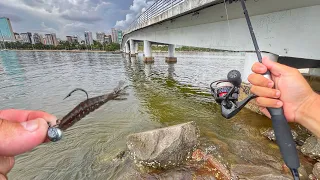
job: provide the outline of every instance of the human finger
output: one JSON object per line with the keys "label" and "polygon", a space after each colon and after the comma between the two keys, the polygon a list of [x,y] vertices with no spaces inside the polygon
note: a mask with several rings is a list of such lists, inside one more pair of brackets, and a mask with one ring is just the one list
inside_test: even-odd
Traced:
{"label": "human finger", "polygon": [[297,69],[281,64],[270,60],[268,57],[264,57],[262,60],[263,65],[265,65],[270,71],[273,75],[278,76],[283,75],[294,72],[297,72]]}
{"label": "human finger", "polygon": [[272,80],[268,79],[263,76],[259,74],[250,74],[248,77],[248,81],[252,84],[256,86],[259,86],[271,88],[274,87],[274,82]]}
{"label": "human finger", "polygon": [[23,122],[13,122],[5,120],[0,119],[0,156],[14,156],[28,151],[32,149],[45,141],[47,134],[48,126],[45,120],[41,118],[36,119]]}
{"label": "human finger", "polygon": [[267,98],[263,97],[259,97],[255,99],[256,104],[261,107],[268,107],[275,108],[279,108],[283,106],[283,102],[277,99]]}
{"label": "human finger", "polygon": [[0,156],[0,174],[6,175],[7,174],[8,174],[13,167],[14,165],[14,157],[10,157]]}
{"label": "human finger", "polygon": [[255,63],[254,63],[251,69],[254,73],[261,74],[263,74],[267,72],[267,68],[264,64],[257,62]]}
{"label": "human finger", "polygon": [[279,90],[275,89],[268,88],[264,87],[256,86],[251,86],[251,90],[250,88],[251,93],[252,93],[260,97],[275,98],[280,98],[281,94],[281,92]]}
{"label": "human finger", "polygon": [[0,175],[0,180],[7,180],[6,176],[5,176],[1,174]]}
{"label": "human finger", "polygon": [[56,123],[57,118],[54,116],[48,113],[41,111],[22,110],[16,109],[9,109],[5,110],[1,110],[0,113],[0,119],[4,119],[9,121],[20,122],[31,120],[38,118],[40,118],[44,119],[48,122],[49,122],[53,125],[57,124]]}

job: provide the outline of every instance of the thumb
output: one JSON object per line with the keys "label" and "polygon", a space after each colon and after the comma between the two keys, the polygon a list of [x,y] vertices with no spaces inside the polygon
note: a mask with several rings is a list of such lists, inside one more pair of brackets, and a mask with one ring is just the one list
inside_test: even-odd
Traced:
{"label": "thumb", "polygon": [[262,60],[262,62],[273,75],[277,76],[284,75],[290,72],[293,72],[291,71],[295,69],[288,66],[272,61],[267,57],[264,57]]}
{"label": "thumb", "polygon": [[36,119],[23,122],[18,123],[0,119],[0,156],[14,156],[28,151],[32,149],[45,141],[48,127],[47,122],[41,118]]}

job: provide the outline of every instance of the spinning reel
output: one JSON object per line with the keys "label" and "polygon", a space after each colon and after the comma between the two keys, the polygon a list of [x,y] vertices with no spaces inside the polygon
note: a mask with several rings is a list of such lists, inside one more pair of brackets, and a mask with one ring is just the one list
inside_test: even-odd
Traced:
{"label": "spinning reel", "polygon": [[239,95],[242,81],[240,72],[236,70],[233,70],[229,72],[227,76],[227,80],[220,80],[212,82],[210,85],[212,95],[217,103],[221,106],[221,110],[222,116],[228,119],[232,118],[234,116],[251,100],[257,97],[256,95],[250,95],[242,101],[238,102]]}

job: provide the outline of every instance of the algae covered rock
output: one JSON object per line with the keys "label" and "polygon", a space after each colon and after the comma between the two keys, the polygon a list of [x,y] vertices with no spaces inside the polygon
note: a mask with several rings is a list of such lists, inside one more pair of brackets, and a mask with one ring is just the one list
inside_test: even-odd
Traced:
{"label": "algae covered rock", "polygon": [[256,180],[271,180],[278,179],[285,180],[289,180],[292,178],[291,177],[285,174],[281,174],[281,172],[271,167],[258,165],[246,164],[236,164],[231,166],[231,170],[232,174],[236,175],[239,179]]}
{"label": "algae covered rock", "polygon": [[[262,135],[268,138],[269,140],[276,141],[276,139],[274,131],[272,128],[267,129],[266,131],[262,132]],[[299,135],[295,132],[297,131],[291,130],[292,135],[294,140],[296,140],[298,136]]]}
{"label": "algae covered rock", "polygon": [[312,171],[313,175],[318,179],[320,179],[320,163],[316,163],[314,166],[313,170]]}
{"label": "algae covered rock", "polygon": [[196,126],[194,122],[186,123],[168,127],[134,134],[127,136],[127,146],[133,158],[142,164],[147,166],[158,167],[164,167],[168,165],[176,165],[186,160],[186,159],[198,142],[197,140],[198,136],[197,130]]}
{"label": "algae covered rock", "polygon": [[320,160],[320,139],[315,138],[317,137],[311,136],[313,137],[309,137],[301,148],[301,152],[305,155],[311,158],[316,160]]}

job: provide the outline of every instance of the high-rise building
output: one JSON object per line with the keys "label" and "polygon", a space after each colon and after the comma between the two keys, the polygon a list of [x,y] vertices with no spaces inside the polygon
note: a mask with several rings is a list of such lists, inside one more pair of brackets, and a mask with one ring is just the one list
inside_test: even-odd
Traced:
{"label": "high-rise building", "polygon": [[92,32],[86,31],[84,32],[86,33],[84,33],[86,45],[92,45],[93,43]]}
{"label": "high-rise building", "polygon": [[71,43],[72,43],[72,36],[66,36],[68,42]]}
{"label": "high-rise building", "polygon": [[45,39],[42,34],[39,34],[40,38],[42,44],[45,44],[44,39]]}
{"label": "high-rise building", "polygon": [[78,37],[74,35],[72,38],[72,43],[78,43]]}
{"label": "high-rise building", "polygon": [[34,33],[33,35],[33,39],[35,44],[42,43],[43,43],[43,39],[42,36],[37,33]]}
{"label": "high-rise building", "polygon": [[[14,32],[15,41],[17,41],[21,42],[22,40],[22,39],[19,33],[16,33]],[[1,40],[2,40],[2,39],[1,38]]]}
{"label": "high-rise building", "polygon": [[123,31],[122,30],[118,30],[117,33],[118,37],[117,35],[118,41],[118,43],[121,43],[122,41],[123,35]]}
{"label": "high-rise building", "polygon": [[48,44],[46,43],[46,39],[47,38],[43,37],[42,41],[44,45]]}
{"label": "high-rise building", "polygon": [[20,35],[23,43],[31,43],[29,44],[33,43],[32,38],[32,33],[28,32],[26,33],[21,33]]}
{"label": "high-rise building", "polygon": [[118,43],[118,33],[116,29],[114,28],[111,29],[112,42],[114,43]]}
{"label": "high-rise building", "polygon": [[112,41],[112,36],[110,35],[105,35],[104,40],[104,41],[106,44],[110,44]]}
{"label": "high-rise building", "polygon": [[46,44],[47,45],[54,45],[52,34],[45,34]]}
{"label": "high-rise building", "polygon": [[59,45],[58,44],[57,38],[55,33],[53,33],[51,34],[52,38],[54,47],[55,46]]}
{"label": "high-rise building", "polygon": [[98,32],[97,31],[96,36],[97,41],[101,43],[102,45],[105,41],[104,42],[105,33],[103,32]]}
{"label": "high-rise building", "polygon": [[0,40],[3,41],[13,42],[15,41],[15,37],[12,29],[11,23],[9,19],[9,18],[4,17],[0,17]]}

